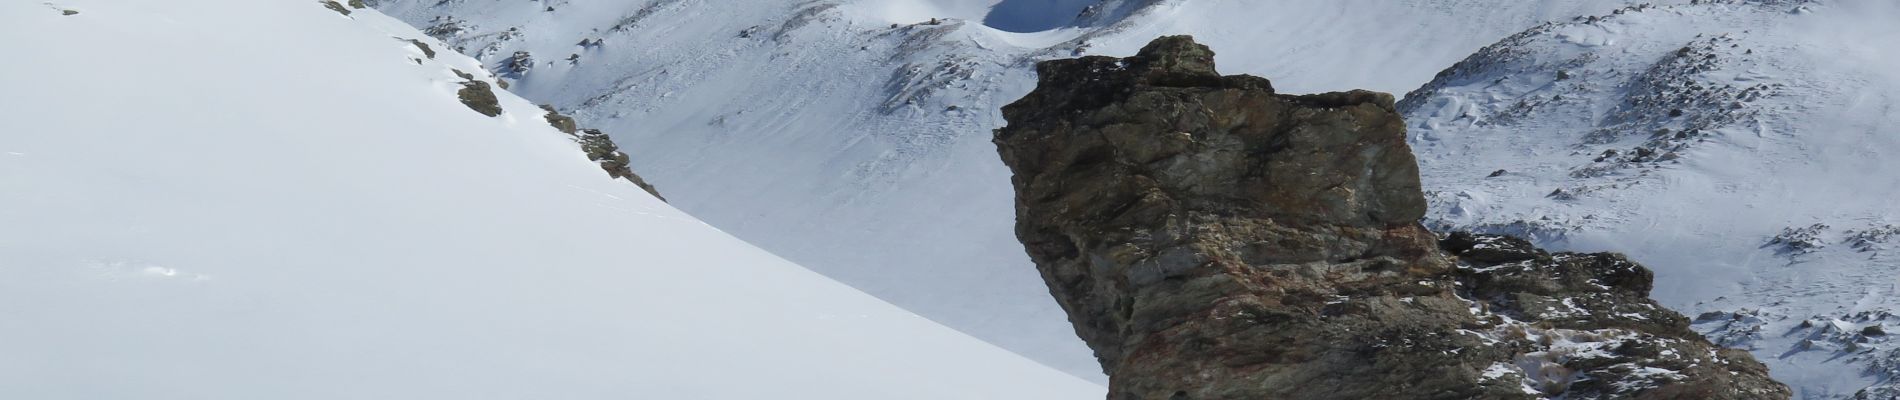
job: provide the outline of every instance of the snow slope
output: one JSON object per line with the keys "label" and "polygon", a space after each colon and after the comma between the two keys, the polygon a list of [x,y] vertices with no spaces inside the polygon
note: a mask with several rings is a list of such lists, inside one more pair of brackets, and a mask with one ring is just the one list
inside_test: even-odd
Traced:
{"label": "snow slope", "polygon": [[1252,73],[1272,78],[1284,92],[1306,92],[1366,88],[1402,93],[1428,81],[1434,73],[1486,44],[1550,18],[1608,11],[1626,1],[1527,2],[1512,0],[1312,0],[1269,2],[1229,0],[1114,0],[1091,2],[1043,0],[664,0],[628,1],[582,0],[382,0],[379,7],[475,55],[516,84],[512,89],[530,99],[553,104],[635,148],[634,166],[664,191],[673,204],[752,243],[927,317],[1078,375],[1100,379],[1099,369],[1055,305],[1014,237],[1008,172],[999,162],[988,133],[1003,124],[997,109],[1031,89],[1033,61],[1084,54],[1129,55],[1156,35],[1186,33],[1215,46],[1225,73]]}
{"label": "snow slope", "polygon": [[1434,205],[1431,223],[1444,228],[1519,233],[1563,249],[1624,251],[1657,271],[1655,298],[1687,314],[1705,313],[1696,326],[1721,344],[1749,349],[1804,399],[1842,398],[1875,384],[1862,398],[1883,399],[1900,396],[1892,380],[1900,368],[1900,345],[1884,333],[1900,328],[1899,258],[1891,254],[1899,240],[1900,155],[1900,47],[1894,40],[1900,5],[1880,0],[1800,1],[1703,1],[1697,4],[1636,8],[1534,28],[1479,52],[1407,98],[1403,105]]}
{"label": "snow slope", "polygon": [[12,57],[0,75],[0,283],[0,398],[282,399],[565,398],[1099,399],[1104,389],[953,331],[747,245],[659,201],[628,182],[610,179],[528,101],[502,93],[500,117],[485,117],[458,102],[456,68],[491,81],[477,61],[445,51],[431,58],[407,38],[445,47],[395,19],[361,8],[344,17],[313,1],[181,0],[160,2],[63,0],[0,3],[0,51]]}

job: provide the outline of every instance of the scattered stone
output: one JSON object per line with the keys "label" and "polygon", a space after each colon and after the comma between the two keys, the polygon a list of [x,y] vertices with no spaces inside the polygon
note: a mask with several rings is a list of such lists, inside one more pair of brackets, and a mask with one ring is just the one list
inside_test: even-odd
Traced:
{"label": "scattered stone", "polygon": [[458,20],[452,17],[441,17],[431,21],[436,24],[423,29],[424,34],[445,42],[450,42],[450,39],[463,33],[467,29],[461,24],[465,21]]}
{"label": "scattered stone", "polygon": [[530,52],[524,51],[515,51],[508,59],[503,66],[500,72],[503,75],[518,78],[526,76],[534,67],[535,60]]}
{"label": "scattered stone", "polygon": [[351,11],[343,5],[333,0],[322,0],[318,2],[325,7],[342,15],[347,16],[351,15]]}
{"label": "scattered stone", "polygon": [[486,116],[492,117],[499,116],[504,110],[499,106],[499,101],[487,82],[473,79],[463,82],[463,88],[458,91],[458,96],[461,102],[473,110]]}
{"label": "scattered stone", "polygon": [[1772,238],[1764,247],[1774,247],[1779,254],[1793,256],[1811,253],[1827,247],[1827,241],[1823,236],[1833,228],[1828,225],[1819,223],[1804,227],[1797,228],[1793,227],[1784,228],[1783,232]]}
{"label": "scattered stone", "polygon": [[1851,230],[1847,232],[1846,244],[1857,251],[1862,252],[1874,252],[1886,250],[1889,243],[1900,237],[1900,226],[1892,225],[1886,225],[1860,230]]}
{"label": "scattered stone", "polygon": [[1531,242],[1517,237],[1490,235],[1476,235],[1466,232],[1454,232],[1440,242],[1440,248],[1462,259],[1474,262],[1496,264],[1543,259],[1550,259],[1550,254],[1534,246]]}
{"label": "scattered stone", "polygon": [[539,105],[546,112],[544,118],[551,126],[564,133],[575,135],[578,131],[578,124],[574,118],[559,113],[552,105]]}
{"label": "scattered stone", "polygon": [[[428,44],[416,39],[409,39],[408,41],[422,51],[428,59],[435,59],[436,53]],[[473,78],[464,78],[468,80]]]}
{"label": "scattered stone", "polygon": [[661,200],[666,201],[653,186],[630,170],[630,157],[619,149],[609,136],[601,131],[594,129],[582,129],[577,139],[591,161],[595,161],[614,178],[626,179]]}
{"label": "scattered stone", "polygon": [[545,111],[544,118],[550,125],[559,131],[574,136],[590,161],[598,163],[604,171],[614,178],[627,180],[661,200],[666,201],[654,187],[632,171],[630,167],[630,157],[619,149],[610,136],[597,129],[580,129],[575,119],[560,113],[553,106],[544,104],[539,106]]}

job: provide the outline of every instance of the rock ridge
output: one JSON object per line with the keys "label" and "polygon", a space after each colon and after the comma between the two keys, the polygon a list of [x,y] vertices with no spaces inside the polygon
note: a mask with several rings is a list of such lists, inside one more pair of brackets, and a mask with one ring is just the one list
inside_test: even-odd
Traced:
{"label": "rock ridge", "polygon": [[1687,319],[1648,300],[1652,274],[1620,254],[1548,253],[1516,238],[1458,233],[1441,238],[1420,225],[1427,208],[1403,123],[1389,94],[1364,91],[1302,95],[1278,94],[1264,77],[1219,75],[1212,51],[1183,35],[1156,39],[1132,58],[1090,57],[1040,62],[1038,88],[1002,111],[1009,125],[995,132],[995,140],[1017,192],[1017,235],[1076,329],[1111,377],[1109,399],[1611,399],[1784,399],[1791,393],[1745,352],[1718,348],[1689,329]]}

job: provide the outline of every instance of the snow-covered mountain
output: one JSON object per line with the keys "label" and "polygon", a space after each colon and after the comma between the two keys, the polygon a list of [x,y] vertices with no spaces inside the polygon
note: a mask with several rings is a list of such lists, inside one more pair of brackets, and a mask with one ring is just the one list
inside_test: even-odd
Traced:
{"label": "snow-covered mountain", "polygon": [[1900,368],[1900,346],[1886,334],[1899,324],[1900,297],[1893,294],[1900,262],[1892,253],[1900,239],[1900,129],[1900,45],[1888,38],[1900,37],[1900,4],[1881,1],[1702,1],[1695,4],[1639,7],[1542,26],[1514,35],[1468,58],[1403,101],[1429,189],[1435,191],[1432,223],[1443,227],[1516,233],[1567,249],[1624,251],[1656,268],[1658,301],[1699,318],[1696,326],[1721,344],[1752,350],[1803,398],[1840,398],[1877,383],[1863,398],[1888,399],[1900,394],[1889,381]]}
{"label": "snow-covered mountain", "polygon": [[525,97],[552,104],[635,148],[633,165],[664,190],[675,205],[754,244],[923,315],[1067,371],[1100,380],[1099,368],[1050,297],[1012,233],[1013,210],[1008,172],[998,160],[989,131],[1002,125],[998,108],[1030,91],[1034,61],[1085,54],[1129,55],[1159,34],[1189,34],[1221,51],[1223,73],[1253,73],[1271,78],[1283,92],[1310,92],[1364,88],[1403,93],[1429,81],[1436,72],[1499,38],[1552,19],[1609,11],[1627,1],[1528,2],[1512,0],[1379,0],[1262,2],[1230,0],[663,0],[639,1],[572,0],[382,0],[374,5],[483,60]]}
{"label": "snow-covered mountain", "polygon": [[956,332],[757,249],[676,210],[627,181],[612,178],[588,155],[602,144],[557,128],[537,105],[512,95],[477,89],[496,82],[485,67],[393,18],[343,2],[226,0],[0,2],[0,52],[12,57],[0,72],[0,319],[0,399],[245,399],[588,398],[1099,399],[1105,389]]}

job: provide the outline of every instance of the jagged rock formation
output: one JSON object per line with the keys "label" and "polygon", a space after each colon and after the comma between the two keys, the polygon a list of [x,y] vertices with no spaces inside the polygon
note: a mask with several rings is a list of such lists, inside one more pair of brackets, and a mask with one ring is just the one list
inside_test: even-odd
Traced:
{"label": "jagged rock formation", "polygon": [[[590,161],[594,161],[613,178],[627,180],[663,201],[666,199],[653,186],[631,170],[629,156],[621,151],[608,135],[598,129],[581,129],[573,118],[560,113],[550,106],[542,105],[543,117],[549,125],[563,133],[570,135],[581,147]],[[500,116],[504,111],[487,81],[476,79],[475,75],[458,70],[451,71],[464,80],[457,94],[462,103],[472,110],[489,117]],[[496,82],[504,82],[497,78]]]}
{"label": "jagged rock formation", "polygon": [[459,99],[472,110],[489,117],[499,116],[503,111],[499,104],[499,100],[487,82],[473,79],[468,79],[462,83],[463,87],[457,91]]}
{"label": "jagged rock formation", "polygon": [[1765,368],[1744,352],[1718,349],[1689,329],[1687,319],[1648,300],[1649,271],[1615,254],[1550,254],[1511,238],[1457,234],[1441,241],[1419,223],[1426,209],[1416,166],[1391,95],[1361,91],[1298,96],[1276,94],[1266,78],[1218,75],[1210,50],[1183,36],[1159,38],[1133,58],[1089,57],[1040,63],[1038,89],[1002,111],[1009,122],[994,138],[1017,189],[1017,234],[1078,331],[1111,376],[1110,399],[1393,399],[1540,398],[1765,399],[1790,397],[1788,388],[1769,379]]}
{"label": "jagged rock formation", "polygon": [[331,0],[326,0],[318,2],[325,7],[342,15],[347,16],[351,15],[352,11],[341,4]]}
{"label": "jagged rock formation", "polygon": [[545,112],[544,118],[552,127],[575,138],[591,161],[598,163],[612,177],[626,180],[638,186],[660,200],[666,201],[654,187],[632,171],[630,165],[630,157],[619,149],[609,136],[600,130],[579,128],[578,124],[574,118],[560,113],[550,105],[540,105]]}

